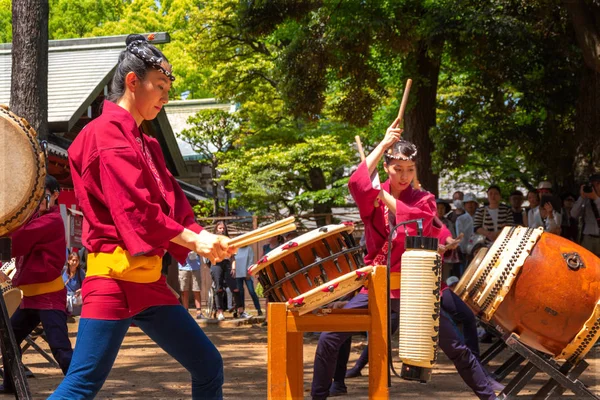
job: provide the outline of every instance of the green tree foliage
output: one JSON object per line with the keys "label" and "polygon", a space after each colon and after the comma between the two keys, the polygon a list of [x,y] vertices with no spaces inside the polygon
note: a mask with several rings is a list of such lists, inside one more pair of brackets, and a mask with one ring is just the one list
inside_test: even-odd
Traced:
{"label": "green tree foliage", "polygon": [[[600,79],[589,67],[595,65],[599,4],[591,0],[574,0],[569,3],[584,11],[585,22],[568,7],[560,0],[541,0],[525,4],[511,0],[476,2],[465,0],[391,0],[375,2],[324,1],[259,2],[206,2],[201,27],[203,59],[215,66],[214,79],[218,86],[217,93],[238,99],[243,109],[247,102],[256,110],[255,88],[264,85],[275,101],[277,111],[262,121],[279,123],[290,118],[320,123],[324,120],[348,123],[356,127],[371,125],[366,131],[368,144],[375,144],[395,114],[405,78],[412,77],[414,81],[410,105],[405,118],[405,135],[420,148],[419,176],[427,189],[437,193],[437,171],[454,176],[464,173],[466,181],[474,181],[484,186],[493,181],[509,186],[529,186],[542,178],[550,178],[560,186],[573,187],[578,169],[588,171],[598,164],[600,119],[597,107],[600,91]],[[582,47],[589,60],[588,67],[583,68]],[[582,25],[588,35],[581,35]]]}
{"label": "green tree foliage", "polygon": [[[318,214],[330,212],[333,205],[344,203],[347,192],[344,185],[339,183],[353,157],[352,140],[356,130],[327,110],[318,114],[302,115],[291,108],[286,100],[290,86],[282,72],[280,63],[294,38],[306,29],[293,18],[314,6],[311,2],[289,3],[290,7],[283,5],[278,18],[284,21],[278,29],[258,37],[253,36],[259,29],[253,26],[245,2],[229,1],[207,1],[194,24],[198,29],[196,36],[196,52],[199,63],[211,68],[210,82],[215,93],[219,98],[232,100],[241,105],[239,112],[246,134],[237,144],[239,149],[221,165],[224,171],[223,179],[227,179],[232,190],[242,194],[239,201],[253,211],[261,213],[296,213],[310,210]],[[299,68],[318,68],[315,58],[292,61]],[[306,86],[317,85],[317,81],[307,81]],[[321,225],[326,218],[320,217],[316,221]],[[319,100],[305,98],[310,102]]]}
{"label": "green tree foliage", "polygon": [[[234,142],[240,137],[240,119],[235,115],[223,110],[217,109],[209,109],[205,110],[201,110],[187,120],[188,124],[191,124],[191,128],[185,129],[177,136],[191,145],[194,151],[202,156],[200,163],[206,164],[210,166],[213,191],[213,215],[218,215],[219,211],[218,191],[219,171],[220,164],[222,160],[233,147]],[[226,178],[224,184],[226,194],[225,215],[229,214],[229,190]]]}
{"label": "green tree foliage", "polygon": [[12,4],[11,0],[0,0],[0,43],[8,43],[12,41]]}

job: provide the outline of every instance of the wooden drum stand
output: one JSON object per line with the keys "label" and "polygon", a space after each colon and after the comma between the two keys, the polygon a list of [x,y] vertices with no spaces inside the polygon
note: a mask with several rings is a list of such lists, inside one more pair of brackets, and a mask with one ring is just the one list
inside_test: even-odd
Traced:
{"label": "wooden drum stand", "polygon": [[267,396],[268,400],[281,399],[304,399],[303,370],[303,332],[368,332],[369,358],[369,398],[385,399],[389,397],[388,381],[389,377],[388,354],[388,322],[387,275],[385,266],[376,266],[368,279],[369,299],[367,309],[332,309],[317,315],[312,313],[301,316],[287,309],[287,303],[268,303],[268,361]]}

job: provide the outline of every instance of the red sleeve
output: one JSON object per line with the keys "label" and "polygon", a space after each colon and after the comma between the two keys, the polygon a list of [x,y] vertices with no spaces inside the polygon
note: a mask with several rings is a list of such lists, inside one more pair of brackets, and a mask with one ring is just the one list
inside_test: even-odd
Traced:
{"label": "red sleeve", "polygon": [[52,234],[54,230],[49,228],[53,221],[47,218],[38,217],[31,220],[26,224],[22,226],[11,234],[12,242],[11,244],[12,248],[12,257],[19,257],[28,254],[35,245],[43,241],[48,233]]}
{"label": "red sleeve", "polygon": [[143,178],[143,173],[138,156],[133,149],[126,147],[101,150],[99,154],[99,175],[108,208],[119,234],[123,240],[128,251],[133,255],[144,254],[162,246],[167,247],[170,240],[182,232],[184,226],[165,215],[159,204],[150,201],[151,197]]}
{"label": "red sleeve", "polygon": [[349,190],[358,207],[361,218],[365,218],[370,216],[375,208],[374,203],[381,191],[373,188],[371,177],[369,176],[366,161],[362,161],[359,165],[357,170],[351,176],[348,184]]}
{"label": "red sleeve", "polygon": [[[196,233],[200,233],[203,229],[200,225],[196,223],[194,212],[182,189],[174,177],[169,173],[175,196],[174,219],[184,227]],[[187,248],[171,242],[166,250],[181,264],[184,264],[187,256],[190,250]]]}
{"label": "red sleeve", "polygon": [[413,219],[423,219],[423,225],[425,228],[432,225],[433,218],[436,214],[436,208],[434,196],[429,193],[424,194],[418,193],[421,197],[413,204],[408,204],[401,200],[396,200],[396,221],[405,221]]}
{"label": "red sleeve", "polygon": [[438,239],[440,245],[445,245],[448,238],[453,236],[452,235],[448,228],[437,218],[434,219],[434,224],[433,228],[435,234],[437,230],[437,235]]}

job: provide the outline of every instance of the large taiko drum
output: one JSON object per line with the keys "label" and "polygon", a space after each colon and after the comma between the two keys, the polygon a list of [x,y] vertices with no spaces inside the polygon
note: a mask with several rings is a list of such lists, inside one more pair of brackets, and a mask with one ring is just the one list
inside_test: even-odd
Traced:
{"label": "large taiko drum", "polygon": [[287,302],[288,308],[302,315],[333,301],[363,286],[372,269],[371,266],[364,267],[361,247],[357,245],[351,234],[355,227],[350,222],[336,225],[328,225],[299,236],[271,251],[255,264],[249,267],[249,273],[256,275],[264,290],[265,295],[271,302]]}
{"label": "large taiko drum", "polygon": [[576,362],[582,359],[600,337],[600,259],[584,248],[564,238],[544,232],[542,228],[505,227],[490,249],[482,249],[478,252],[454,290],[480,318],[490,323],[504,333],[517,333],[523,343],[558,359]]}
{"label": "large taiko drum", "polygon": [[35,211],[44,195],[45,175],[46,177],[45,156],[36,138],[36,132],[26,121],[12,113],[4,106],[0,106],[0,237],[10,233],[28,220]]}

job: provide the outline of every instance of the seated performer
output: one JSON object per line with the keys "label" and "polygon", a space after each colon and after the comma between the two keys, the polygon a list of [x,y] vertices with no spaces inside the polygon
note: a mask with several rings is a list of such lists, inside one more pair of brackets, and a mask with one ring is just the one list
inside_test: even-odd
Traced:
{"label": "seated performer", "polygon": [[[56,204],[60,189],[57,180],[51,176],[46,176],[45,185],[45,196],[40,205],[37,213],[25,224],[12,234],[12,256],[16,258],[16,273],[12,281],[13,286],[18,287],[23,293],[23,298],[20,306],[10,319],[17,343],[21,343],[41,322],[52,353],[65,375],[68,371],[73,352],[68,335],[66,305],[66,290],[62,278],[62,270],[66,260],[66,246],[65,229],[59,208]],[[10,374],[5,374],[4,392],[12,392],[14,388]],[[9,278],[0,272],[0,280],[4,281]]]}
{"label": "seated performer", "polygon": [[[397,119],[388,129],[384,138],[350,178],[349,189],[358,207],[361,218],[365,226],[367,253],[365,260],[366,265],[385,265],[388,251],[388,238],[391,228],[399,222],[414,219],[423,219],[423,236],[438,237],[441,243],[452,243],[449,231],[434,220],[436,215],[436,205],[434,196],[430,193],[412,189],[411,184],[416,172],[415,157],[418,149],[411,143],[400,139],[402,130],[397,127]],[[348,332],[323,332],[320,337],[315,357],[311,395],[315,399],[326,399],[330,394],[330,387],[333,394],[341,394],[347,391],[345,387],[332,387],[332,378],[345,375],[345,364],[340,367],[337,362],[341,347],[345,346],[349,350],[348,339],[352,333]],[[440,325],[440,346],[454,363],[465,381],[481,399],[496,399],[495,395],[482,368],[468,348],[460,341],[449,319],[442,314]],[[404,229],[398,229],[392,243],[391,264],[391,331],[396,332],[399,324],[399,279],[401,257],[405,250],[404,246],[405,234]],[[344,306],[345,309],[368,308],[368,291],[364,289]],[[376,172],[377,164],[385,156],[384,168],[389,179],[379,187],[372,178]],[[408,235],[416,235],[415,224],[407,226]]]}
{"label": "seated performer", "polygon": [[180,263],[184,262],[190,250],[215,261],[230,257],[231,253],[225,238],[205,231],[195,222],[194,213],[181,188],[167,169],[158,141],[144,134],[139,128],[144,120],[153,120],[167,102],[172,80],[171,67],[162,53],[141,35],[129,35],[112,80],[109,100],[104,102],[102,114],[85,127],[68,149],[75,192],[84,215],[83,244],[88,249],[87,274],[82,290],[83,304],[75,350],[68,374],[50,399],[90,399],[96,396],[108,376],[129,326],[133,323],[191,373],[192,399],[222,399],[223,365],[221,355],[192,317],[184,308],[166,284],[166,278],[161,274],[162,258],[167,250]]}

